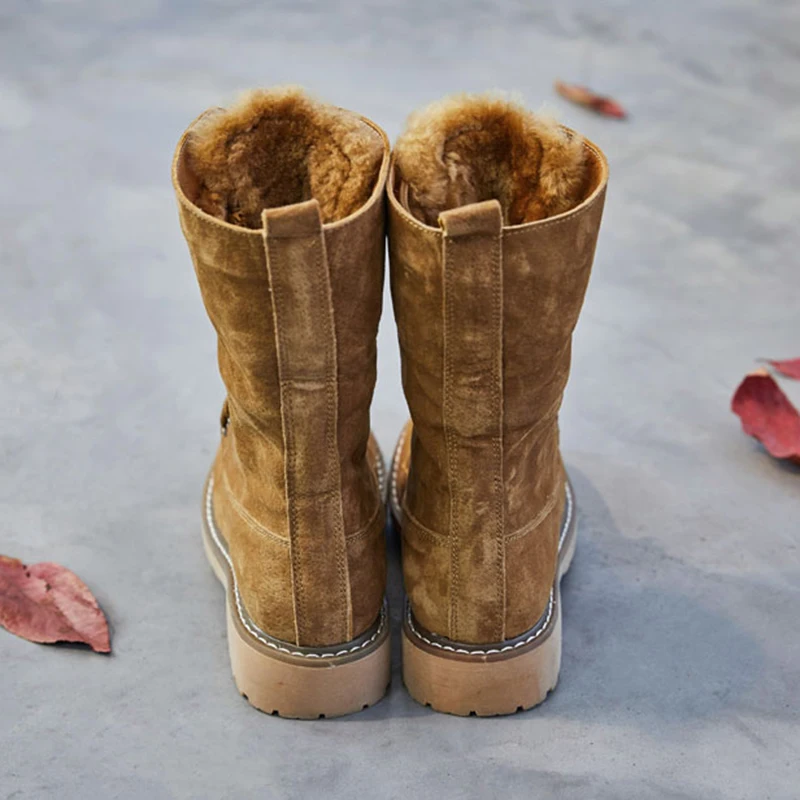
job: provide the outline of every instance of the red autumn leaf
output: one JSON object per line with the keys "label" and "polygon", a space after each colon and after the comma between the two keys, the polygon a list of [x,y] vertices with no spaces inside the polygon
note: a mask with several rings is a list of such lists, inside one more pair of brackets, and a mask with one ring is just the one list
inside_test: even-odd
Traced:
{"label": "red autumn leaf", "polygon": [[778,373],[786,377],[800,380],[800,358],[794,358],[796,359],[782,360],[773,360],[765,359],[766,363],[770,364]]}
{"label": "red autumn leaf", "polygon": [[45,562],[27,566],[17,559],[0,555],[0,625],[18,636],[37,643],[78,642],[88,644],[95,652],[110,653],[109,633],[106,618],[89,589],[73,572],[55,563]]}
{"label": "red autumn leaf", "polygon": [[574,84],[569,84],[556,80],[554,86],[557,93],[571,102],[594,111],[600,115],[620,119],[627,118],[627,112],[619,103],[610,97],[599,95],[587,87]]}
{"label": "red autumn leaf", "polygon": [[761,442],[769,453],[776,458],[788,459],[800,464],[800,415],[780,388],[774,378],[765,370],[759,370],[746,376],[734,394],[732,401],[732,411],[740,417],[744,431]]}

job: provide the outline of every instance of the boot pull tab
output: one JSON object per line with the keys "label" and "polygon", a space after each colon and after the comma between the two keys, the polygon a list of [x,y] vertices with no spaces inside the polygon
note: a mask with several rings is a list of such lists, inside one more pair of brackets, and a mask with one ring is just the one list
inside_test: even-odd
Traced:
{"label": "boot pull tab", "polygon": [[475,235],[499,238],[502,233],[503,223],[502,208],[496,199],[485,201],[455,208],[442,212],[439,216],[438,221],[446,237],[453,238]]}
{"label": "boot pull tab", "polygon": [[319,237],[322,231],[322,223],[319,202],[313,198],[307,201],[276,208],[265,208],[262,212],[262,222],[265,238],[278,239],[298,239],[308,237]]}

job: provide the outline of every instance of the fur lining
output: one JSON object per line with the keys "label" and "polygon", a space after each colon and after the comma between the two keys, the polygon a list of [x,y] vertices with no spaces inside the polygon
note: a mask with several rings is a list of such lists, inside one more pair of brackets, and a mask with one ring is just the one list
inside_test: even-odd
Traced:
{"label": "fur lining", "polygon": [[399,180],[408,186],[407,207],[412,214],[423,222],[436,226],[440,212],[460,206],[492,199],[501,202],[505,224],[512,225],[539,220],[567,211],[587,196],[591,179],[583,138],[561,127],[551,119],[533,114],[514,102],[494,95],[458,95],[439,101],[412,115],[394,150]]}
{"label": "fur lining", "polygon": [[312,100],[296,87],[249,91],[232,108],[214,110],[202,116],[188,134],[184,151],[187,167],[193,174],[197,188],[190,199],[205,212],[225,221],[248,228],[261,229],[261,210],[296,203],[315,198],[320,205],[323,222],[339,221],[353,213],[370,198],[385,153],[381,136],[355,114]]}

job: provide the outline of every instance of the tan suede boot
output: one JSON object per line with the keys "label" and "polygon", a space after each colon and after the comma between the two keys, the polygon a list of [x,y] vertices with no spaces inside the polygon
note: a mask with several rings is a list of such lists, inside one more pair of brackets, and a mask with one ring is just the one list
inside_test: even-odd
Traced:
{"label": "tan suede boot", "polygon": [[587,286],[601,218],[607,178],[606,159],[592,143],[505,100],[489,97],[457,97],[434,105],[413,116],[397,144],[388,183],[392,293],[401,349],[404,389],[412,417],[397,446],[392,468],[391,499],[393,515],[402,529],[404,579],[408,600],[403,633],[403,674],[412,697],[439,710],[457,714],[497,715],[528,708],[542,701],[557,682],[561,650],[560,579],[568,567],[575,547],[574,497],[558,449],[558,413],[569,370],[571,338]]}
{"label": "tan suede boot", "polygon": [[256,708],[283,716],[305,718],[341,715],[362,709],[383,697],[390,679],[388,623],[384,599],[386,569],[381,455],[369,429],[369,410],[376,374],[376,335],[381,310],[384,255],[384,187],[389,164],[387,136],[375,124],[352,113],[312,101],[295,88],[251,93],[233,108],[208,111],[191,126],[178,145],[172,171],[182,227],[191,253],[205,306],[218,335],[219,367],[228,393],[222,416],[222,438],[203,497],[203,536],[210,563],[227,589],[228,641],[237,688]]}

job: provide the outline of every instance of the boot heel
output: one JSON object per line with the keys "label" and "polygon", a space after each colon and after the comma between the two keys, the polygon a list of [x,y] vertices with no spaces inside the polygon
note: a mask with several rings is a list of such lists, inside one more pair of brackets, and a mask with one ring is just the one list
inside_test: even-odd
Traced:
{"label": "boot heel", "polygon": [[[267,647],[245,630],[237,613],[231,608],[230,591],[226,608],[229,650],[233,674],[237,688],[250,704],[263,712],[282,717],[308,719],[336,717],[360,711],[378,702],[386,693],[390,680],[390,640],[388,636],[388,625],[384,623],[382,632],[370,646],[355,653],[326,657],[293,656]],[[341,649],[345,651],[349,648],[345,644]]]}
{"label": "boot heel", "polygon": [[514,639],[493,645],[476,646],[457,643],[425,632],[415,622],[408,603],[405,610],[402,643],[404,683],[414,699],[439,711],[464,716],[486,716],[505,715],[529,709],[543,702],[557,684],[560,669],[562,641],[560,582],[570,567],[575,552],[576,530],[572,515],[562,538],[558,571],[547,610],[537,625]]}
{"label": "boot heel", "polygon": [[[232,671],[237,688],[252,706],[266,713],[286,718],[311,719],[341,716],[362,710],[378,702],[388,690],[391,677],[390,646],[388,611],[385,603],[375,624],[364,634],[353,641],[332,647],[301,647],[272,637],[257,628],[247,614],[240,600],[226,547],[218,532],[211,527],[213,518],[206,507],[203,518],[202,535],[205,553],[214,573],[226,589],[227,634]],[[206,487],[206,506],[212,496]]]}
{"label": "boot heel", "polygon": [[507,650],[508,644],[469,651],[459,644],[427,636],[416,629],[407,610],[402,639],[403,677],[406,688],[415,700],[436,710],[460,716],[488,716],[505,715],[528,709],[544,701],[558,681],[561,656],[561,617],[556,604],[555,615],[543,640]]}
{"label": "boot heel", "polygon": [[[405,607],[402,640],[403,678],[405,686],[415,700],[438,711],[463,716],[489,716],[506,715],[531,708],[543,702],[558,682],[562,647],[562,631],[560,582],[571,566],[576,548],[577,530],[572,487],[567,482],[565,512],[559,537],[558,566],[547,607],[536,625],[515,638],[492,644],[478,645],[456,642],[425,630],[415,619],[408,599]],[[394,523],[400,530],[401,513],[396,490],[405,437],[401,437],[393,462],[391,504]]]}

